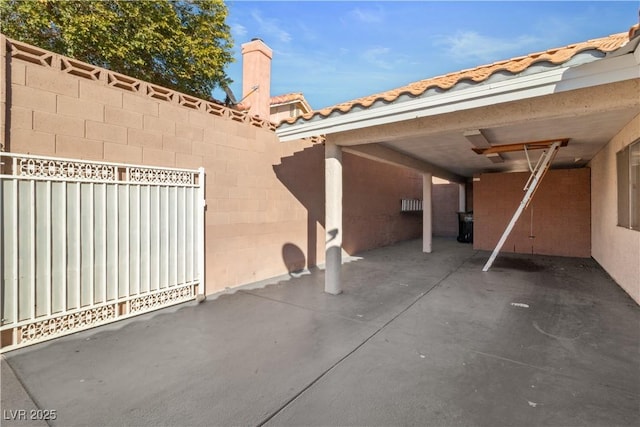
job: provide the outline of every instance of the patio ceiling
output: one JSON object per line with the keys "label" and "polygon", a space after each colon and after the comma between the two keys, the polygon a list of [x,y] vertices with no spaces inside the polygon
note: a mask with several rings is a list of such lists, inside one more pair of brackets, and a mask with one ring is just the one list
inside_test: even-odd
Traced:
{"label": "patio ceiling", "polygon": [[[583,167],[634,117],[640,113],[640,106],[587,113],[580,116],[542,118],[519,123],[483,127],[479,128],[492,146],[522,142],[569,138],[569,144],[565,147],[561,148],[554,162],[555,168]],[[463,135],[471,129],[462,122],[458,128],[432,133],[428,132],[388,137],[381,128],[379,138],[369,140],[366,144],[377,144],[400,153],[442,168],[463,177],[470,177],[475,174],[489,172],[524,171],[529,169],[524,151],[500,154],[505,160],[501,163],[494,163],[487,156],[477,154],[471,150],[475,146]],[[349,152],[354,153],[361,145],[348,142],[349,136],[340,137],[342,146],[351,146]],[[529,151],[532,162],[539,157],[540,151]],[[351,134],[352,141],[358,141],[357,135]]]}

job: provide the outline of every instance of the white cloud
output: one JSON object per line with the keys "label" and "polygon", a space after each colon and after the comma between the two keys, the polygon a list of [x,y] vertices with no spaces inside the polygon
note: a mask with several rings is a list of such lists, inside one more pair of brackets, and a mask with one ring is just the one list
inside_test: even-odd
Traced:
{"label": "white cloud", "polygon": [[383,22],[385,15],[383,9],[379,7],[376,9],[365,9],[357,8],[350,11],[349,15],[353,18],[364,23],[371,24],[377,24]]}
{"label": "white cloud", "polygon": [[371,64],[384,69],[392,69],[391,63],[388,57],[391,49],[387,47],[374,47],[364,51],[362,54],[363,59]]}
{"label": "white cloud", "polygon": [[301,21],[297,21],[296,25],[298,29],[297,34],[307,41],[314,41],[318,39],[318,36],[314,29],[313,29],[308,25]]}
{"label": "white cloud", "polygon": [[531,51],[531,48],[541,41],[540,39],[532,36],[523,35],[515,38],[504,39],[495,37],[485,36],[473,31],[460,31],[453,35],[436,37],[435,45],[443,47],[446,54],[455,61],[461,62],[465,62],[473,59],[488,62],[507,58],[514,55],[521,55]]}
{"label": "white cloud", "polygon": [[276,19],[272,19],[264,18],[259,11],[253,11],[251,15],[258,25],[259,31],[266,36],[270,36],[279,41],[285,43],[289,43],[292,39],[291,35],[284,29],[281,26],[280,22]]}
{"label": "white cloud", "polygon": [[231,25],[231,31],[234,36],[234,37],[241,38],[247,35],[247,28],[244,26],[238,23]]}

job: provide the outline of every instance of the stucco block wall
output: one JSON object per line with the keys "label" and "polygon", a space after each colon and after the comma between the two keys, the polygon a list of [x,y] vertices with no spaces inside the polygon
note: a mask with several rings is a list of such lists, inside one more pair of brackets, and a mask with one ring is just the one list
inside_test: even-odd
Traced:
{"label": "stucco block wall", "polygon": [[404,240],[420,237],[422,233],[421,216],[400,213],[401,198],[422,199],[422,176],[410,170],[370,160],[350,154],[343,153],[343,220],[344,234],[343,247],[346,252],[353,254],[367,249],[389,245]]}
{"label": "stucco block wall", "polygon": [[640,114],[627,124],[592,160],[589,165],[592,171],[591,179],[592,191],[591,195],[592,215],[591,231],[592,235],[592,256],[635,301],[640,305],[640,232],[623,228],[617,226],[617,176],[616,153],[626,146],[640,138]]}
{"label": "stucco block wall", "polygon": [[459,185],[454,183],[433,183],[432,190],[432,224],[432,234],[435,236],[450,237],[458,235],[458,218],[457,213],[459,209]]}
{"label": "stucco block wall", "polygon": [[[202,166],[206,171],[206,292],[210,294],[227,288],[265,279],[324,262],[324,148],[321,143],[308,140],[281,143],[270,124],[223,107],[94,67],[62,69],[65,63],[58,55],[36,49],[32,53],[9,56],[8,74],[2,66],[2,105],[9,110],[2,123],[9,131],[3,141],[6,151],[69,158],[195,169]],[[345,185],[348,192],[369,194],[366,204],[352,207],[344,213],[348,223],[359,225],[345,229],[345,241],[351,250],[363,250],[415,236],[419,220],[400,219],[399,200],[407,194],[417,194],[404,189],[415,187],[415,178],[400,169],[345,156]],[[373,195],[369,191],[380,184],[387,185]],[[398,220],[387,225],[382,219],[396,216]],[[94,70],[89,74],[82,70]]]}
{"label": "stucco block wall", "polygon": [[[590,190],[590,168],[549,170],[537,190],[529,206],[523,213],[503,247],[502,251],[507,252],[582,257],[591,257]],[[518,206],[524,195],[523,188],[530,173],[491,173],[480,175],[479,180],[474,181],[474,249],[493,250]]]}

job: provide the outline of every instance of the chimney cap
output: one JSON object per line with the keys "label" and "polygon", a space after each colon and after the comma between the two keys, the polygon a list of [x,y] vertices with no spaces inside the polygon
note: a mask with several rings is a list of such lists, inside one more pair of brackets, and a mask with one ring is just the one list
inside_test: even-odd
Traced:
{"label": "chimney cap", "polygon": [[272,50],[262,39],[258,38],[254,38],[248,42],[241,45],[241,54],[244,55],[248,53],[257,51],[262,53],[270,59],[272,58],[273,54]]}

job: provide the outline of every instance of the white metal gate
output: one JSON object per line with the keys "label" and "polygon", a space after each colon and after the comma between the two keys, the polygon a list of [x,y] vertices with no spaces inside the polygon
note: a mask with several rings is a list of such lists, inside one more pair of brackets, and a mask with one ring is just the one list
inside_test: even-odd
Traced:
{"label": "white metal gate", "polygon": [[204,292],[204,170],[171,169],[4,153],[0,153],[0,240],[1,352],[68,334],[192,299]]}

